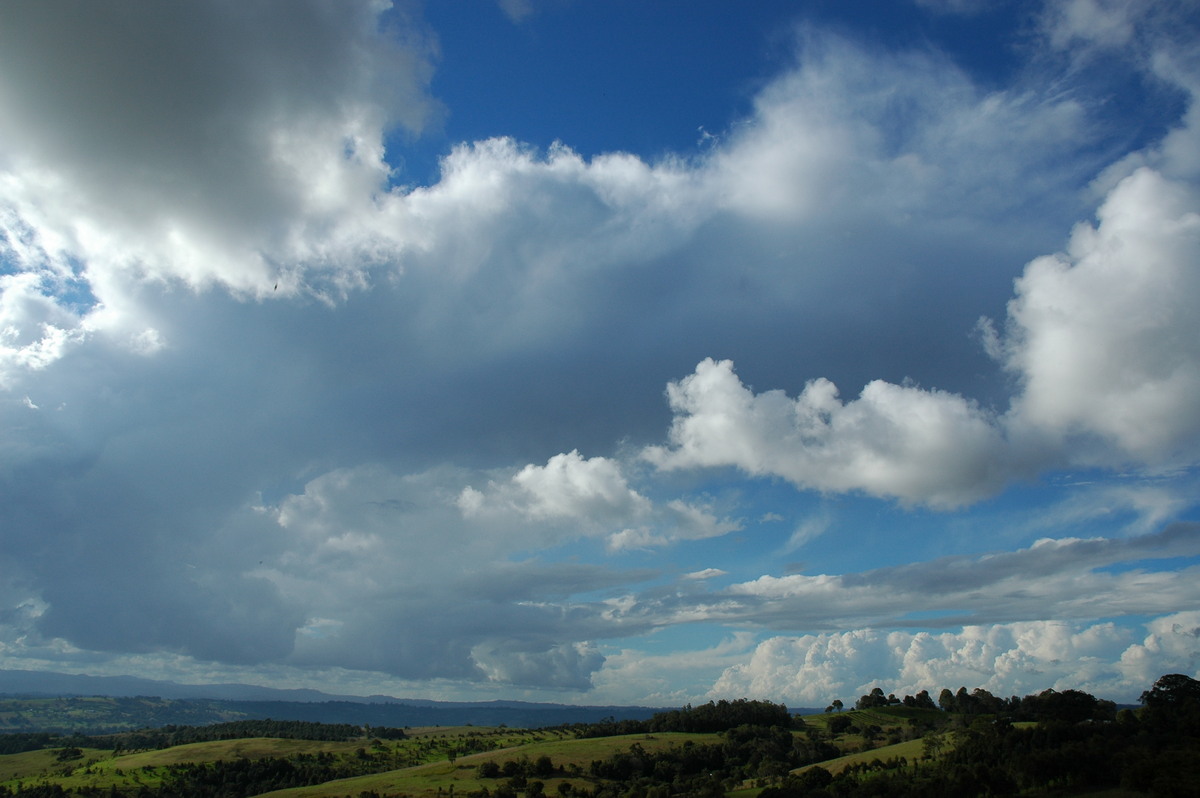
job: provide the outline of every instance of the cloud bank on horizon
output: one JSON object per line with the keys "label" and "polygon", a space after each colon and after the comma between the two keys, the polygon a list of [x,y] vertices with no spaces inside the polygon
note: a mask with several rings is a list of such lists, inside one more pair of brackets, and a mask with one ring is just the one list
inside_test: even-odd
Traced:
{"label": "cloud bank on horizon", "polygon": [[[633,4],[596,11],[535,1],[480,4],[456,23],[414,3],[5,4],[0,25],[0,666],[456,698],[508,696],[585,703],[669,704],[746,695],[813,707],[883,686],[895,694],[963,685],[1008,694],[1071,686],[1130,701],[1163,672],[1200,672],[1200,115],[1200,18],[1186,2],[888,3],[894,35],[818,4],[761,4],[752,23],[724,4],[700,5],[681,48],[677,105],[651,97],[664,68],[636,47],[685,23]],[[735,74],[739,103],[712,87],[722,128],[689,104],[719,72]],[[503,59],[548,59],[557,69],[536,84],[504,81]],[[493,31],[494,51],[467,46],[479,29]],[[741,40],[706,52],[714,32]],[[783,41],[787,55],[746,60]]]}

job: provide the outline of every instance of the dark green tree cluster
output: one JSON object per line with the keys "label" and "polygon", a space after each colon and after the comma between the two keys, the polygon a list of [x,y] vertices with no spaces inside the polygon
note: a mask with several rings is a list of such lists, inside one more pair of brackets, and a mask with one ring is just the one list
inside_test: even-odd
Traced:
{"label": "dark green tree cluster", "polygon": [[608,720],[590,724],[577,724],[568,728],[578,737],[595,737],[664,732],[715,733],[742,726],[778,726],[789,728],[802,721],[792,716],[785,705],[759,700],[738,699],[731,701],[722,699],[699,706],[687,705],[683,708],[657,713],[647,720]]}
{"label": "dark green tree cluster", "polygon": [[14,733],[0,735],[0,755],[15,754],[54,746],[62,744],[60,735],[41,732],[43,733]]}
{"label": "dark green tree cluster", "polygon": [[867,709],[901,703],[902,702],[893,695],[885,696],[881,687],[876,687],[868,694],[864,695],[859,698],[855,705],[855,709]]}
{"label": "dark green tree cluster", "polygon": [[968,694],[965,687],[960,687],[954,694],[947,688],[942,690],[939,695],[938,704],[941,709],[948,712],[967,715],[992,715],[1004,713],[1012,708],[1004,699],[995,696],[985,689],[977,688]]}
{"label": "dark green tree cluster", "polygon": [[534,777],[542,779],[551,777],[562,771],[553,762],[549,756],[542,755],[531,761],[528,757],[521,757],[515,760],[509,759],[500,764],[492,760],[482,762],[476,770],[480,778],[498,779],[502,777],[511,779],[519,777],[524,780]]}
{"label": "dark green tree cluster", "polygon": [[1097,698],[1085,692],[1070,689],[1059,692],[1049,688],[1036,695],[1027,696],[1022,699],[1013,698],[1008,701],[1007,713],[1015,720],[1026,720],[1042,722],[1055,721],[1070,723],[1078,723],[1091,720],[1098,721],[1110,721],[1115,719],[1117,710],[1115,703]]}
{"label": "dark green tree cluster", "polygon": [[902,704],[907,707],[913,708],[930,709],[937,709],[937,706],[927,690],[921,690],[914,696],[906,694],[902,700]]}
{"label": "dark green tree cluster", "polygon": [[688,705],[681,709],[656,714],[646,722],[648,731],[653,732],[675,731],[680,732],[710,733],[720,732],[744,726],[792,728],[793,719],[786,706],[766,701],[739,699],[732,701],[722,700],[695,707]]}

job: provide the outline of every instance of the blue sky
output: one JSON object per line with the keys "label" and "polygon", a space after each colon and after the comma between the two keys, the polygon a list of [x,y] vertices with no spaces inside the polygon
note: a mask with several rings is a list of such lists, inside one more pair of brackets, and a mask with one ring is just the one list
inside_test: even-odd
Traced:
{"label": "blue sky", "polygon": [[463,1],[434,3],[5,4],[0,20],[0,667],[451,699],[495,698],[665,705],[747,696],[816,707],[868,693],[984,687],[1000,696],[1074,687],[1128,702],[1166,672],[1200,673],[1200,401],[1199,18],[1187,2],[695,2]]}

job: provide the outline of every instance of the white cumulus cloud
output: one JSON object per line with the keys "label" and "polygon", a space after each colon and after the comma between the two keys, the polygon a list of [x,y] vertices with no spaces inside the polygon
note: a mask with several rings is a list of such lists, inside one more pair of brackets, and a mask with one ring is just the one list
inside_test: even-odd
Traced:
{"label": "white cumulus cloud", "polygon": [[1139,464],[1153,469],[1200,463],[1200,298],[1200,203],[1191,188],[1144,167],[1118,183],[1098,213],[1098,225],[1079,224],[1066,253],[1034,259],[1017,281],[1004,338],[993,337],[987,344],[1020,383],[1007,414],[995,414],[958,394],[874,380],[855,399],[843,402],[831,381],[814,378],[794,400],[778,390],[754,394],[734,373],[732,361],[705,360],[689,376],[667,387],[673,417],[668,446],[649,446],[644,456],[662,469],[737,465],[749,474],[782,477],[801,487],[827,491],[858,491],[947,509],[996,493],[1010,481],[1048,467]]}
{"label": "white cumulus cloud", "polygon": [[1200,651],[1197,614],[1191,611],[1158,617],[1146,625],[1147,635],[1142,643],[1134,630],[1107,623],[1086,624],[1058,621],[1033,621],[985,626],[969,626],[953,632],[887,632],[870,629],[793,637],[774,637],[760,643],[746,661],[727,668],[712,686],[712,696],[744,695],[770,698],[804,706],[824,706],[837,697],[848,705],[877,685],[898,696],[927,690],[935,696],[940,688],[979,687],[1002,697],[1021,696],[1047,689],[1079,689],[1131,702],[1163,672],[1194,672]]}

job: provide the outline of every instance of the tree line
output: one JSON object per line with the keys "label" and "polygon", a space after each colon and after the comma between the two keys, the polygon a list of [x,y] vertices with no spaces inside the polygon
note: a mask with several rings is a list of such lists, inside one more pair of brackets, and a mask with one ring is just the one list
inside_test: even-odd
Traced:
{"label": "tree line", "polygon": [[795,724],[803,722],[789,713],[786,705],[760,700],[737,699],[732,701],[724,699],[695,707],[689,704],[684,707],[656,713],[646,720],[626,719],[617,721],[611,718],[592,724],[574,724],[558,727],[573,732],[576,737],[584,738],[665,732],[715,733],[741,726],[755,726],[791,728]]}
{"label": "tree line", "polygon": [[[1075,722],[1086,720],[1113,720],[1118,709],[1114,702],[1097,698],[1083,691],[1070,689],[1059,692],[1049,688],[1035,695],[1005,698],[995,696],[985,689],[977,688],[968,693],[964,686],[953,692],[948,688],[941,689],[936,705],[927,690],[922,690],[916,696],[906,695],[900,700],[893,694],[885,696],[881,687],[876,687],[869,693],[860,697],[854,706],[858,710],[892,706],[932,709],[940,709],[944,712],[965,715],[1002,715],[1018,721],[1036,721],[1060,719]],[[842,701],[833,702],[825,711],[841,710]]]}

